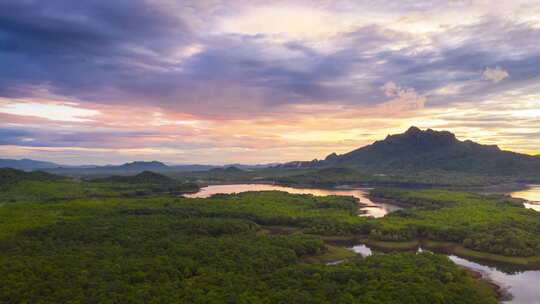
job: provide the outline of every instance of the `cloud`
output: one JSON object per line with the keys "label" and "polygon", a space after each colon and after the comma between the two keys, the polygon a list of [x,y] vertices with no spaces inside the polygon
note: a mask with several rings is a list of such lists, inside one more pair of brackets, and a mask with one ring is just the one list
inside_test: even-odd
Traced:
{"label": "cloud", "polygon": [[[274,161],[320,157],[339,148],[341,153],[392,132],[399,132],[414,123],[426,127],[446,127],[493,141],[493,126],[487,124],[491,115],[506,127],[495,105],[504,100],[510,100],[529,112],[510,112],[531,129],[540,129],[540,122],[533,120],[535,97],[539,95],[540,45],[530,42],[540,40],[540,21],[535,13],[540,6],[526,1],[484,4],[480,1],[380,1],[321,0],[253,1],[132,0],[75,2],[68,0],[5,0],[0,2],[0,103],[0,126],[5,134],[4,145],[33,148],[35,153],[46,147],[63,148],[62,157],[85,148],[84,158],[91,156],[93,149],[119,149],[118,159],[130,153],[147,157],[150,150],[158,157],[161,148],[165,157],[195,153],[188,156],[233,161],[234,152],[249,160],[270,151],[260,158]],[[504,137],[504,142],[526,151],[540,145],[534,138],[527,146],[517,136],[514,141]],[[467,131],[453,125],[467,122]],[[277,14],[281,24],[274,25]]]}
{"label": "cloud", "polygon": [[108,95],[107,91],[118,90],[135,75],[149,71],[156,72],[170,67],[165,58],[172,57],[184,48],[192,44],[193,34],[184,21],[152,5],[150,1],[138,0],[130,1],[122,0],[109,2],[99,1],[90,1],[76,4],[69,0],[35,1],[6,0],[0,3],[0,63],[3,67],[0,71],[0,97],[16,97],[27,96],[28,92],[23,89],[33,85],[48,85],[55,93],[70,96],[103,98]]}
{"label": "cloud", "polygon": [[[378,88],[390,80],[424,92],[434,92],[429,104],[447,104],[463,98],[481,98],[504,88],[500,86],[486,86],[470,81],[473,74],[486,66],[504,65],[515,72],[511,80],[514,85],[531,77],[538,67],[538,48],[525,41],[526,37],[540,37],[539,31],[529,24],[491,18],[452,26],[432,25],[437,31],[418,34],[400,29],[399,24],[409,25],[417,23],[418,11],[429,17],[429,22],[435,22],[440,13],[433,9],[447,7],[442,1],[426,6],[411,3],[391,4],[392,9],[403,14],[402,18],[386,14],[377,19],[384,5],[368,10],[367,17],[355,23],[344,17],[361,8],[365,10],[368,2],[356,3],[344,1],[338,6],[319,1],[312,6],[303,1],[292,1],[260,5],[247,1],[238,1],[231,8],[218,0],[213,6],[195,2],[121,1],[72,5],[68,0],[57,0],[48,2],[7,0],[2,3],[2,12],[11,11],[15,14],[0,14],[0,24],[5,25],[0,36],[0,62],[4,68],[0,72],[0,97],[19,97],[32,95],[31,85],[46,85],[56,94],[73,97],[82,102],[132,106],[149,105],[167,110],[212,116],[243,116],[261,115],[292,104],[334,104],[370,106],[387,102],[378,92]],[[219,31],[221,20],[249,19],[272,10],[291,12],[282,16],[292,23],[297,11],[291,9],[305,6],[312,8],[305,11],[306,17],[319,23],[320,16],[331,15],[348,21],[327,32],[324,40],[292,31],[293,37],[277,38],[273,32],[248,33],[232,28],[226,33]],[[439,88],[460,86],[465,83],[458,94],[437,94]],[[352,11],[346,12],[338,7],[350,7]],[[529,45],[518,50],[514,45]]]}
{"label": "cloud", "polygon": [[413,88],[405,88],[398,85],[393,82],[386,82],[381,88],[384,92],[387,97],[392,97],[391,100],[381,104],[376,108],[383,110],[388,114],[400,112],[405,111],[409,111],[420,110],[424,108],[426,101],[426,97],[418,94]]}
{"label": "cloud", "polygon": [[80,122],[87,121],[91,121],[91,117],[100,113],[96,110],[82,109],[72,105],[60,104],[45,104],[29,102],[31,103],[18,103],[14,103],[0,104],[0,113],[3,113],[15,115],[32,116],[59,121],[76,121]]}
{"label": "cloud", "polygon": [[483,71],[482,76],[483,78],[487,80],[491,80],[492,82],[497,83],[506,78],[509,77],[509,73],[499,67],[494,67],[496,68],[487,68]]}

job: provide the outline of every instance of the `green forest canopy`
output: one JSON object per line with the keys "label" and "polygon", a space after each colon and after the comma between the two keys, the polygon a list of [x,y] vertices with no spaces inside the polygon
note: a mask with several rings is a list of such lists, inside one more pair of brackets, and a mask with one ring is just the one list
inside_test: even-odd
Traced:
{"label": "green forest canopy", "polygon": [[[64,181],[26,181],[11,185],[0,197],[0,302],[9,303],[331,303],[496,303],[491,291],[443,256],[429,253],[407,253],[378,255],[333,266],[305,263],[307,257],[327,254],[329,248],[318,236],[306,233],[351,233],[358,229],[369,231],[376,221],[355,216],[358,201],[352,197],[295,195],[275,191],[246,193],[234,195],[219,195],[204,199],[192,199],[169,195],[128,196],[114,191],[115,184]],[[269,225],[287,225],[303,230],[289,235],[271,235],[265,228]]]}

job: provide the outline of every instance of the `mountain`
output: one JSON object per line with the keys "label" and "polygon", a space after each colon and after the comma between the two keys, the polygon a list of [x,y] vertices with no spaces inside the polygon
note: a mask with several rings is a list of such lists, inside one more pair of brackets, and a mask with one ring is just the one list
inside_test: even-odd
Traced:
{"label": "mountain", "polygon": [[469,140],[459,141],[453,133],[446,131],[422,130],[416,127],[411,127],[405,133],[387,136],[384,140],[377,141],[372,144],[341,155],[334,153],[327,156],[324,160],[318,161],[288,163],[292,167],[341,167],[345,166],[369,168],[384,171],[406,170],[413,172],[432,170],[441,170],[480,174],[507,175],[538,174],[540,170],[540,158],[534,156],[501,150],[497,145],[482,145]]}
{"label": "mountain", "polygon": [[180,171],[206,171],[211,169],[220,167],[221,166],[209,165],[191,164],[187,164],[185,165],[169,165],[169,167],[175,170]]}
{"label": "mountain", "polygon": [[261,169],[265,168],[274,167],[280,164],[281,163],[275,163],[261,164],[249,165],[237,163],[233,163],[235,164],[228,164],[221,167],[225,168],[234,167],[241,169]]}
{"label": "mountain", "polygon": [[161,162],[157,161],[152,161],[148,162],[142,161],[133,161],[135,162],[126,163],[122,165],[118,166],[112,166],[108,168],[113,168],[123,170],[135,171],[144,170],[164,170],[169,169],[169,166],[168,166]]}
{"label": "mountain", "polygon": [[235,163],[234,164],[218,165],[202,165],[198,164],[178,165],[169,165],[169,167],[179,171],[205,171],[215,169],[225,169],[231,167],[235,167],[241,169],[259,169],[273,167],[280,164],[278,163],[260,164],[250,165]]}
{"label": "mountain", "polygon": [[197,164],[175,165],[168,165],[162,162],[156,161],[135,161],[119,165],[95,166],[81,166],[77,167],[71,166],[61,166],[57,165],[56,167],[45,169],[46,171],[62,175],[77,176],[108,175],[131,175],[146,171],[162,172],[179,171],[206,171],[214,169],[220,169],[224,170],[231,167],[246,169],[268,168],[276,164],[258,165],[245,165],[239,164],[218,166],[220,165],[201,165]]}
{"label": "mountain", "polygon": [[232,166],[225,168],[226,167],[214,168],[208,171],[218,173],[238,173],[243,172],[245,171],[235,166]]}
{"label": "mountain", "polygon": [[134,184],[168,184],[179,183],[178,181],[171,178],[158,173],[153,172],[149,171],[144,171],[136,175],[128,176],[117,176],[115,175],[103,178],[92,179],[91,181],[96,182],[116,182]]}
{"label": "mountain", "polygon": [[195,164],[165,165],[165,163],[157,161],[135,161],[119,165],[108,165],[104,166],[90,165],[66,165],[50,162],[40,161],[28,159],[0,159],[0,168],[11,168],[28,171],[37,170],[44,170],[52,173],[77,176],[111,174],[129,174],[138,173],[144,171],[206,171],[217,168],[226,169],[230,167],[236,167],[240,169],[255,169],[272,167],[278,165],[278,163],[249,165],[243,164],[213,165]]}
{"label": "mountain", "polygon": [[176,170],[172,167],[170,167],[163,163],[158,161],[135,161],[118,165],[94,166],[67,166],[45,169],[48,172],[64,175],[73,176],[81,176],[104,175],[131,175],[146,171],[167,171]]}
{"label": "mountain", "polygon": [[30,170],[43,169],[56,168],[61,166],[61,165],[51,162],[38,161],[29,159],[22,159],[18,160],[14,159],[0,159],[0,168],[4,168],[7,167],[22,170]]}
{"label": "mountain", "polygon": [[[189,182],[182,182],[161,174],[150,171],[144,171],[136,175],[124,176],[115,175],[103,178],[86,179],[85,181],[103,183],[115,183],[135,185],[136,192],[143,192],[148,190],[152,193],[164,193],[164,192],[175,195],[178,195],[186,193],[194,193],[199,191],[200,189],[199,185]],[[116,184],[116,188],[120,186],[122,185]]]}

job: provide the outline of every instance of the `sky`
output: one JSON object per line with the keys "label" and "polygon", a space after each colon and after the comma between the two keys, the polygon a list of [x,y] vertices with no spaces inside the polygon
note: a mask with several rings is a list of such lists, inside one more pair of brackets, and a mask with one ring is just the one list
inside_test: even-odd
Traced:
{"label": "sky", "polygon": [[137,160],[157,160],[176,164],[199,163],[211,164],[244,163],[248,164],[320,159],[333,152],[344,153],[395,133],[401,133],[411,126],[453,131],[459,138],[498,145],[503,149],[532,154],[540,153],[540,2],[536,0],[434,0],[430,1],[408,0],[334,0],[117,0],[113,1],[31,0],[1,0],[0,5],[0,158],[29,158],[69,164],[116,164]]}

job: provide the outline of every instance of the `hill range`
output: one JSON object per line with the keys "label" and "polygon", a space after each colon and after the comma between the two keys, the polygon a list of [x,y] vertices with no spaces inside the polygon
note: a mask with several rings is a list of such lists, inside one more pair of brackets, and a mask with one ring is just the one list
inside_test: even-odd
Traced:
{"label": "hill range", "polygon": [[[302,175],[301,180],[313,185],[313,180],[323,180],[327,182],[332,179],[337,183],[350,180],[359,181],[401,180],[406,176],[405,180],[440,180],[436,184],[454,184],[457,179],[461,179],[460,183],[496,183],[503,182],[532,183],[540,181],[540,157],[502,150],[497,145],[484,145],[468,140],[462,141],[449,131],[422,130],[416,127],[410,127],[407,131],[401,134],[388,135],[385,139],[343,154],[332,153],[322,160],[296,161],[280,164],[249,165],[235,164],[219,166],[215,165],[168,165],[158,161],[136,161],[120,165],[94,166],[64,166],[48,162],[33,161],[28,159],[18,160],[0,159],[0,167],[9,167],[25,170],[40,170],[63,175],[80,176],[133,175],[144,171],[163,172],[177,172],[177,177],[189,180],[206,180],[211,179],[217,182],[223,182],[234,176],[234,182],[255,180],[260,181],[265,180],[281,181],[288,184],[297,179],[298,175]],[[310,176],[307,181],[305,174]]]}
{"label": "hill range", "polygon": [[516,175],[534,175],[540,173],[540,157],[502,150],[497,145],[483,145],[469,140],[459,141],[453,133],[446,131],[422,130],[416,127],[410,127],[404,134],[388,135],[385,139],[341,155],[334,153],[330,154],[323,160],[304,161],[285,163],[282,167],[311,168],[344,167],[360,167],[384,172],[400,170],[413,172],[429,170],[439,170],[487,175],[507,176]]}

